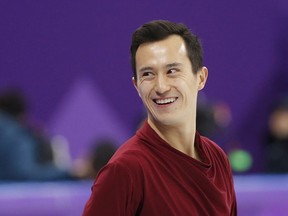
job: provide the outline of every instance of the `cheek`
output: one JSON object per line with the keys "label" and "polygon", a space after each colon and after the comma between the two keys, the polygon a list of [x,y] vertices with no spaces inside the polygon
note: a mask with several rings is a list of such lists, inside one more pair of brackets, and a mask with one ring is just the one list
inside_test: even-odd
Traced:
{"label": "cheek", "polygon": [[149,95],[151,91],[151,85],[147,84],[149,83],[143,82],[141,83],[139,83],[138,86],[138,90],[139,96],[140,94],[142,98],[149,96]]}
{"label": "cheek", "polygon": [[189,91],[193,93],[198,92],[199,85],[196,79],[190,79],[192,78],[185,80],[185,85],[188,90],[189,88]]}
{"label": "cheek", "polygon": [[196,91],[197,91],[197,86],[195,86],[195,83],[191,82],[190,83],[188,79],[186,80],[183,79],[175,81],[174,86],[178,86],[177,87],[179,91],[185,93],[183,94],[188,94],[188,95]]}

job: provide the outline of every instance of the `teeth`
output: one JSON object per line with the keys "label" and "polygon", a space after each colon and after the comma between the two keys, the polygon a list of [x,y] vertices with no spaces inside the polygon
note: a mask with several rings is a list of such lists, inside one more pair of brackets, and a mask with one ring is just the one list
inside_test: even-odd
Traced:
{"label": "teeth", "polygon": [[168,98],[164,99],[157,99],[154,101],[158,104],[166,104],[174,102],[176,99],[177,98]]}

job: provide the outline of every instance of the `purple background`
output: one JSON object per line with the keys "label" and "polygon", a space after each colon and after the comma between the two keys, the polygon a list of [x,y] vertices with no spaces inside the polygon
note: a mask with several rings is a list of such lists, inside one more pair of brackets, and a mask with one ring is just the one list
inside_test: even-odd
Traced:
{"label": "purple background", "polygon": [[105,136],[113,136],[119,145],[133,133],[138,118],[143,112],[142,104],[131,82],[132,73],[129,62],[129,50],[131,35],[135,29],[145,22],[155,19],[166,19],[187,24],[202,40],[204,51],[204,62],[209,70],[209,80],[204,91],[208,99],[214,102],[224,102],[229,105],[232,113],[232,120],[228,133],[228,143],[218,142],[229,150],[233,144],[243,147],[252,153],[254,157],[253,171],[261,171],[261,140],[271,104],[280,93],[287,90],[288,82],[287,68],[288,36],[287,24],[288,4],[286,0],[238,1],[149,1],[110,1],[10,1],[0,1],[0,88],[3,89],[8,86],[17,86],[23,89],[30,106],[30,117],[43,124],[50,136],[63,135],[68,141],[73,159],[83,156],[94,139]]}

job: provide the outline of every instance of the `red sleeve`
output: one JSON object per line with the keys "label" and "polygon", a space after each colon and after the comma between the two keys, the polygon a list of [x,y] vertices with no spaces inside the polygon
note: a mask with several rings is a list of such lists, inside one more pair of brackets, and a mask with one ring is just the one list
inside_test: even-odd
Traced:
{"label": "red sleeve", "polygon": [[92,194],[87,202],[82,216],[131,216],[135,215],[140,201],[140,197],[138,192],[136,191],[137,187],[131,171],[128,167],[118,163],[113,163],[107,165],[101,170],[96,179],[92,188]]}

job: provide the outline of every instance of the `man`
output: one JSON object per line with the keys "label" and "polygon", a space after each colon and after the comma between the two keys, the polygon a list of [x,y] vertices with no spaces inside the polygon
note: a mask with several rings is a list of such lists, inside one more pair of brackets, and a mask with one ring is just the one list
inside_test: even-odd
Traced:
{"label": "man", "polygon": [[198,91],[204,87],[208,76],[208,69],[202,65],[202,49],[197,37],[190,32],[185,25],[167,21],[159,20],[144,24],[133,35],[131,49],[131,61],[134,73],[133,82],[135,87],[147,110],[148,118],[134,136],[121,146],[108,163],[99,173],[92,188],[92,194],[86,205],[83,215],[88,216],[121,216],[173,216],[237,215],[235,194],[230,166],[225,153],[213,142],[207,138],[201,136],[196,130],[196,107]]}

